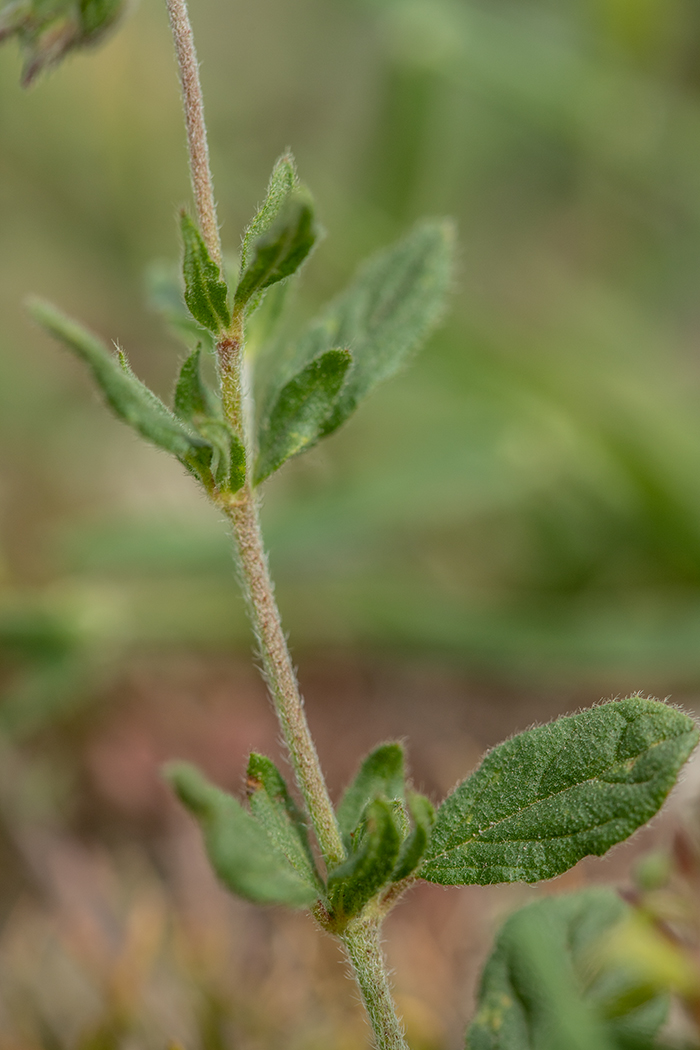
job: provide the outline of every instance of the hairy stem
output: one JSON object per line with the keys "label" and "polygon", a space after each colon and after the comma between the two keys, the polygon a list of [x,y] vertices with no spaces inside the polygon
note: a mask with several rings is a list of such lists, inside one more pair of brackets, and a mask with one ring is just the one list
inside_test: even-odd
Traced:
{"label": "hairy stem", "polygon": [[207,136],[198,62],[186,0],[166,0],[178,65],[185,114],[190,172],[196,207],[199,228],[211,257],[222,269],[222,254],[209,158]]}
{"label": "hairy stem", "polygon": [[332,867],[341,862],[345,854],[336,819],[304,712],[302,701],[275,600],[260,530],[256,498],[248,487],[225,509],[232,523],[250,615],[259,644],[265,674],[300,788],[304,796],[319,844],[327,864]]}
{"label": "hairy stem", "polygon": [[342,938],[355,975],[374,1034],[376,1050],[408,1050],[402,1025],[397,1015],[392,996],[388,973],[380,942],[380,921],[374,917],[369,919],[360,919],[350,923]]}

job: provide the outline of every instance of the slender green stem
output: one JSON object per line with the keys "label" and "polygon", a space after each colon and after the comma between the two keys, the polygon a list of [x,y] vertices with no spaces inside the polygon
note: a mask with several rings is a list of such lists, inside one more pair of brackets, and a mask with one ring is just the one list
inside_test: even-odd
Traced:
{"label": "slender green stem", "polygon": [[408,1050],[401,1022],[396,1012],[392,996],[388,973],[380,942],[380,920],[373,918],[353,920],[341,938],[344,944],[358,983],[374,1034],[376,1050]]}

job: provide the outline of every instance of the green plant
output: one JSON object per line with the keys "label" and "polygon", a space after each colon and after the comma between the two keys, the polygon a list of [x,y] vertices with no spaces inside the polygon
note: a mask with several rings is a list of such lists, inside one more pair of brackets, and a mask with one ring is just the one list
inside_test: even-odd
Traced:
{"label": "green plant", "polygon": [[[184,300],[189,315],[176,310],[170,321],[199,340],[179,370],[172,411],[136,377],[121,349],[114,355],[99,339],[45,301],[31,300],[33,317],[86,363],[111,409],[146,439],[176,457],[231,524],[239,572],[273,702],[304,806],[297,804],[277,767],[265,756],[251,754],[248,769],[248,806],[211,784],[191,765],[171,762],[165,773],[183,803],[200,822],[212,867],[231,890],[254,903],[311,909],[320,927],[340,939],[352,964],[379,1049],[406,1047],[380,945],[381,922],[417,878],[447,885],[535,882],[562,873],[586,855],[601,855],[656,814],[699,737],[692,719],[668,705],[635,694],[522,733],[494,749],[437,809],[407,783],[402,745],[383,743],[366,757],[336,809],[331,802],[307,721],[273,593],[258,521],[259,487],[287,461],[336,431],[374,387],[399,369],[439,319],[450,283],[453,230],[447,221],[428,221],[367,262],[350,285],[290,345],[275,333],[287,288],[321,238],[311,197],[299,180],[290,154],[276,162],[264,201],[245,232],[236,275],[224,267],[211,178],[196,55],[184,0],[167,0],[183,91],[196,220],[182,212]],[[662,1014],[654,997],[640,1023],[638,1002],[628,1003],[614,1023],[592,1013],[575,986],[576,946],[619,919],[621,904],[606,894],[542,904],[545,929],[531,910],[511,920],[485,973],[481,1008],[467,1038],[472,1047],[624,1046],[653,1036]],[[54,4],[7,8],[1,32],[16,34],[28,52],[27,80],[75,46],[91,42],[116,18],[117,7],[92,8],[56,0]],[[204,377],[207,352],[215,363],[215,387]],[[245,356],[251,337],[257,353]]]}

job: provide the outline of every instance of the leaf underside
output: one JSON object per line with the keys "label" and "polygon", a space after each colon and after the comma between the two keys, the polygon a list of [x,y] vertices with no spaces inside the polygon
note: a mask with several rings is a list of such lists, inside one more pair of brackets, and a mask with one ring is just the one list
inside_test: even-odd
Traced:
{"label": "leaf underside", "polygon": [[657,812],[674,783],[678,772],[698,742],[698,731],[692,718],[665,704],[638,696],[611,702],[522,733],[492,750],[474,774],[462,782],[439,808],[426,857],[418,872],[423,879],[443,884],[485,884],[520,881],[532,882],[555,877],[587,855],[601,855],[631,834]]}

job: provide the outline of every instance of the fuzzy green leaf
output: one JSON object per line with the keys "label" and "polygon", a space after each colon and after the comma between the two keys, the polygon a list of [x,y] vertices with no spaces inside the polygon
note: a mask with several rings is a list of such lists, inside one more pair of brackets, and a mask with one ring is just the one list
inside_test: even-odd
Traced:
{"label": "fuzzy green leaf", "polygon": [[368,260],[348,288],[326,307],[301,338],[292,356],[293,367],[297,368],[331,347],[342,346],[351,349],[354,363],[341,397],[323,427],[322,436],[329,434],[340,426],[377,384],[395,374],[427,336],[440,317],[451,278],[454,232],[450,222],[422,222],[406,237]]}
{"label": "fuzzy green leaf", "polygon": [[322,892],[322,884],[315,865],[309,842],[304,816],[290,795],[284,780],[272,761],[264,756],[252,752],[249,759],[247,774],[247,790],[251,812],[259,824],[263,827],[278,850],[283,853],[302,878],[318,892]]}
{"label": "fuzzy green leaf", "polygon": [[601,855],[656,814],[698,740],[698,730],[691,718],[666,704],[637,696],[603,705],[522,733],[492,750],[475,773],[460,784],[439,809],[420,877],[443,884],[486,884],[518,881],[533,882],[559,875],[587,855]]}
{"label": "fuzzy green leaf", "polygon": [[181,214],[181,231],[184,249],[183,264],[183,273],[185,284],[185,301],[191,314],[198,323],[215,335],[231,325],[231,316],[227,301],[228,289],[217,264],[211,259],[206,246],[197,228],[184,210]]}
{"label": "fuzzy green leaf", "polygon": [[197,819],[202,829],[208,856],[216,873],[223,883],[236,894],[257,904],[283,904],[293,907],[310,906],[318,896],[316,888],[300,875],[267,832],[235,798],[211,784],[194,766],[184,762],[174,762],[167,765],[164,772],[181,801]]}
{"label": "fuzzy green leaf", "polygon": [[317,441],[324,422],[330,413],[341,390],[351,363],[351,356],[347,350],[332,349],[317,357],[282,388],[269,414],[261,426],[258,437],[259,450],[255,471],[255,483],[259,484],[291,457],[309,448]]}
{"label": "fuzzy green leaf", "polygon": [[269,182],[265,199],[244,234],[241,255],[241,273],[248,268],[252,249],[256,241],[268,231],[288,200],[298,182],[293,155],[286,153],[278,159],[273,169]]}
{"label": "fuzzy green leaf", "polygon": [[663,1023],[667,1010],[667,997],[659,996],[609,1021],[606,1006],[612,984],[616,983],[615,973],[595,973],[591,968],[592,951],[597,941],[619,923],[629,909],[613,890],[593,889],[570,895],[546,899],[524,907],[506,920],[482,974],[476,1015],[467,1033],[466,1050],[615,1050],[629,1040],[649,1040]]}
{"label": "fuzzy green leaf", "polygon": [[190,434],[165,406],[132,372],[123,356],[112,354],[98,338],[50,304],[33,298],[28,305],[33,318],[51,334],[87,363],[108,404],[119,418],[130,425],[149,441],[185,460],[206,450],[206,442]]}
{"label": "fuzzy green leaf", "polygon": [[201,346],[198,346],[183,363],[177,381],[174,398],[174,408],[176,415],[185,421],[196,425],[206,419],[223,419],[223,412],[220,400],[204,381],[201,374]]}
{"label": "fuzzy green leaf", "polygon": [[249,251],[249,261],[235,292],[234,303],[236,310],[246,307],[268,288],[296,272],[311,252],[321,232],[315,221],[312,203],[306,191],[296,187],[292,192],[270,227],[256,239]]}
{"label": "fuzzy green leaf", "polygon": [[362,908],[390,878],[396,863],[401,843],[401,834],[394,816],[393,807],[386,798],[375,798],[365,807],[363,819],[357,832],[352,852],[346,861],[330,873],[328,879],[328,897],[334,917],[340,924],[359,912]]}
{"label": "fuzzy green leaf", "polygon": [[398,860],[391,877],[393,882],[397,882],[407,877],[416,869],[426,850],[435,818],[435,810],[429,799],[415,791],[409,791],[407,795],[407,803],[414,825],[413,829],[402,844]]}
{"label": "fuzzy green leaf", "polygon": [[346,790],[337,808],[337,818],[342,837],[347,849],[352,847],[354,834],[369,802],[380,795],[391,801],[404,799],[405,784],[404,751],[401,743],[393,742],[381,745],[372,751],[363,761],[353,780]]}

